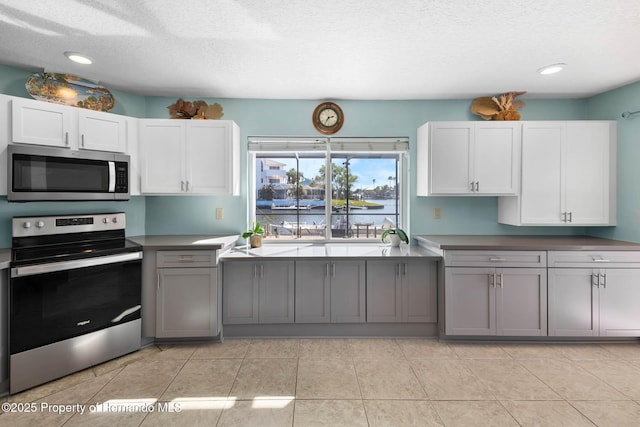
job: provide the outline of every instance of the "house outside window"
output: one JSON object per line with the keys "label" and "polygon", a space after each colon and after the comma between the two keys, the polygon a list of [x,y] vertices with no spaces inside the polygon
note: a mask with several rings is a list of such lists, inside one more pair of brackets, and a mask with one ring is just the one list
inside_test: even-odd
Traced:
{"label": "house outside window", "polygon": [[395,227],[406,228],[407,196],[407,166],[408,138],[323,138],[319,139],[249,138],[249,154],[250,170],[256,178],[249,181],[255,183],[250,190],[250,219],[261,223],[266,232],[265,240],[276,241],[306,240],[315,241],[378,241],[382,232],[386,229]]}

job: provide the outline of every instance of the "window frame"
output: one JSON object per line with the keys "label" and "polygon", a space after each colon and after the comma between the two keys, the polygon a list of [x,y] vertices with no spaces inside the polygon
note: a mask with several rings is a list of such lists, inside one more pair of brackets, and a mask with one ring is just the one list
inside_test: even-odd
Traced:
{"label": "window frame", "polygon": [[[409,166],[410,162],[409,141],[408,137],[388,138],[297,138],[284,137],[280,138],[248,137],[247,162],[249,175],[247,204],[248,220],[247,228],[257,218],[256,205],[258,190],[256,181],[257,177],[256,163],[258,156],[263,154],[278,158],[279,153],[284,157],[289,157],[294,153],[322,153],[325,161],[325,200],[332,200],[332,181],[333,177],[332,162],[332,155],[342,155],[366,158],[366,153],[392,154],[398,156],[397,163],[396,183],[397,187],[397,213],[398,219],[396,227],[401,228],[410,234],[409,225]],[[300,236],[284,239],[264,239],[265,243],[273,244],[296,243],[326,244],[331,243],[379,243],[379,239],[348,237],[333,237],[330,225],[321,237],[307,238]],[[325,203],[324,218],[325,224],[331,224],[333,217],[331,203]]]}

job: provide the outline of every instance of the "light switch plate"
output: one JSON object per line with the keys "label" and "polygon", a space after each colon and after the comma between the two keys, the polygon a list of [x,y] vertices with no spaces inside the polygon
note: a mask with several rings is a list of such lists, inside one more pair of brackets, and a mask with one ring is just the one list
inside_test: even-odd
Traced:
{"label": "light switch plate", "polygon": [[216,219],[219,220],[223,219],[223,208],[216,208]]}

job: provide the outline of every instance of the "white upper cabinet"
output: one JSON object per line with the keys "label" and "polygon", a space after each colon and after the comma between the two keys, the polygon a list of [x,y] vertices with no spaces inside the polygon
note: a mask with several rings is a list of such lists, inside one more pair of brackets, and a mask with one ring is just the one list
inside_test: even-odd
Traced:
{"label": "white upper cabinet", "polygon": [[524,122],[522,140],[522,183],[520,197],[499,197],[499,222],[514,225],[560,225],[564,226],[615,225],[616,220],[615,207],[616,122],[602,121],[577,121],[559,122]]}
{"label": "white upper cabinet", "polygon": [[518,187],[518,170],[520,131],[521,124],[517,122],[430,122],[418,128],[417,163],[417,196],[442,195],[516,195]]}
{"label": "white upper cabinet", "polygon": [[185,122],[178,120],[139,120],[139,142],[141,185],[141,193],[172,194],[183,193],[185,189]]}
{"label": "white upper cabinet", "polygon": [[70,148],[116,152],[127,152],[127,117],[109,113],[89,110],[28,99],[12,97],[12,142]]}
{"label": "white upper cabinet", "polygon": [[78,113],[73,108],[61,105],[20,98],[12,98],[12,142],[71,148],[71,140],[78,137],[72,128],[73,115]]}
{"label": "white upper cabinet", "polygon": [[185,154],[186,168],[187,191],[194,194],[239,195],[239,129],[233,121],[206,120],[196,120],[186,124],[186,150]]}
{"label": "white upper cabinet", "polygon": [[127,152],[127,117],[119,115],[96,111],[86,110],[78,110],[79,147],[81,149],[118,152]]}
{"label": "white upper cabinet", "polygon": [[141,190],[143,194],[190,194],[239,195],[239,128],[233,121],[223,120],[139,120],[140,137],[139,141],[141,178]]}

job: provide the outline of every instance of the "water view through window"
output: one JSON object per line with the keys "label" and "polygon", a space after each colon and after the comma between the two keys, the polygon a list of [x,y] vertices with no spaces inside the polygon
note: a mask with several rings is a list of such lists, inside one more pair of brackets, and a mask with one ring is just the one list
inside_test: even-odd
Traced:
{"label": "water view through window", "polygon": [[328,163],[326,153],[303,153],[279,154],[257,153],[255,167],[255,217],[263,226],[266,232],[266,239],[361,239],[379,240],[384,229],[400,226],[400,192],[399,167],[400,155],[396,153],[332,153]]}

